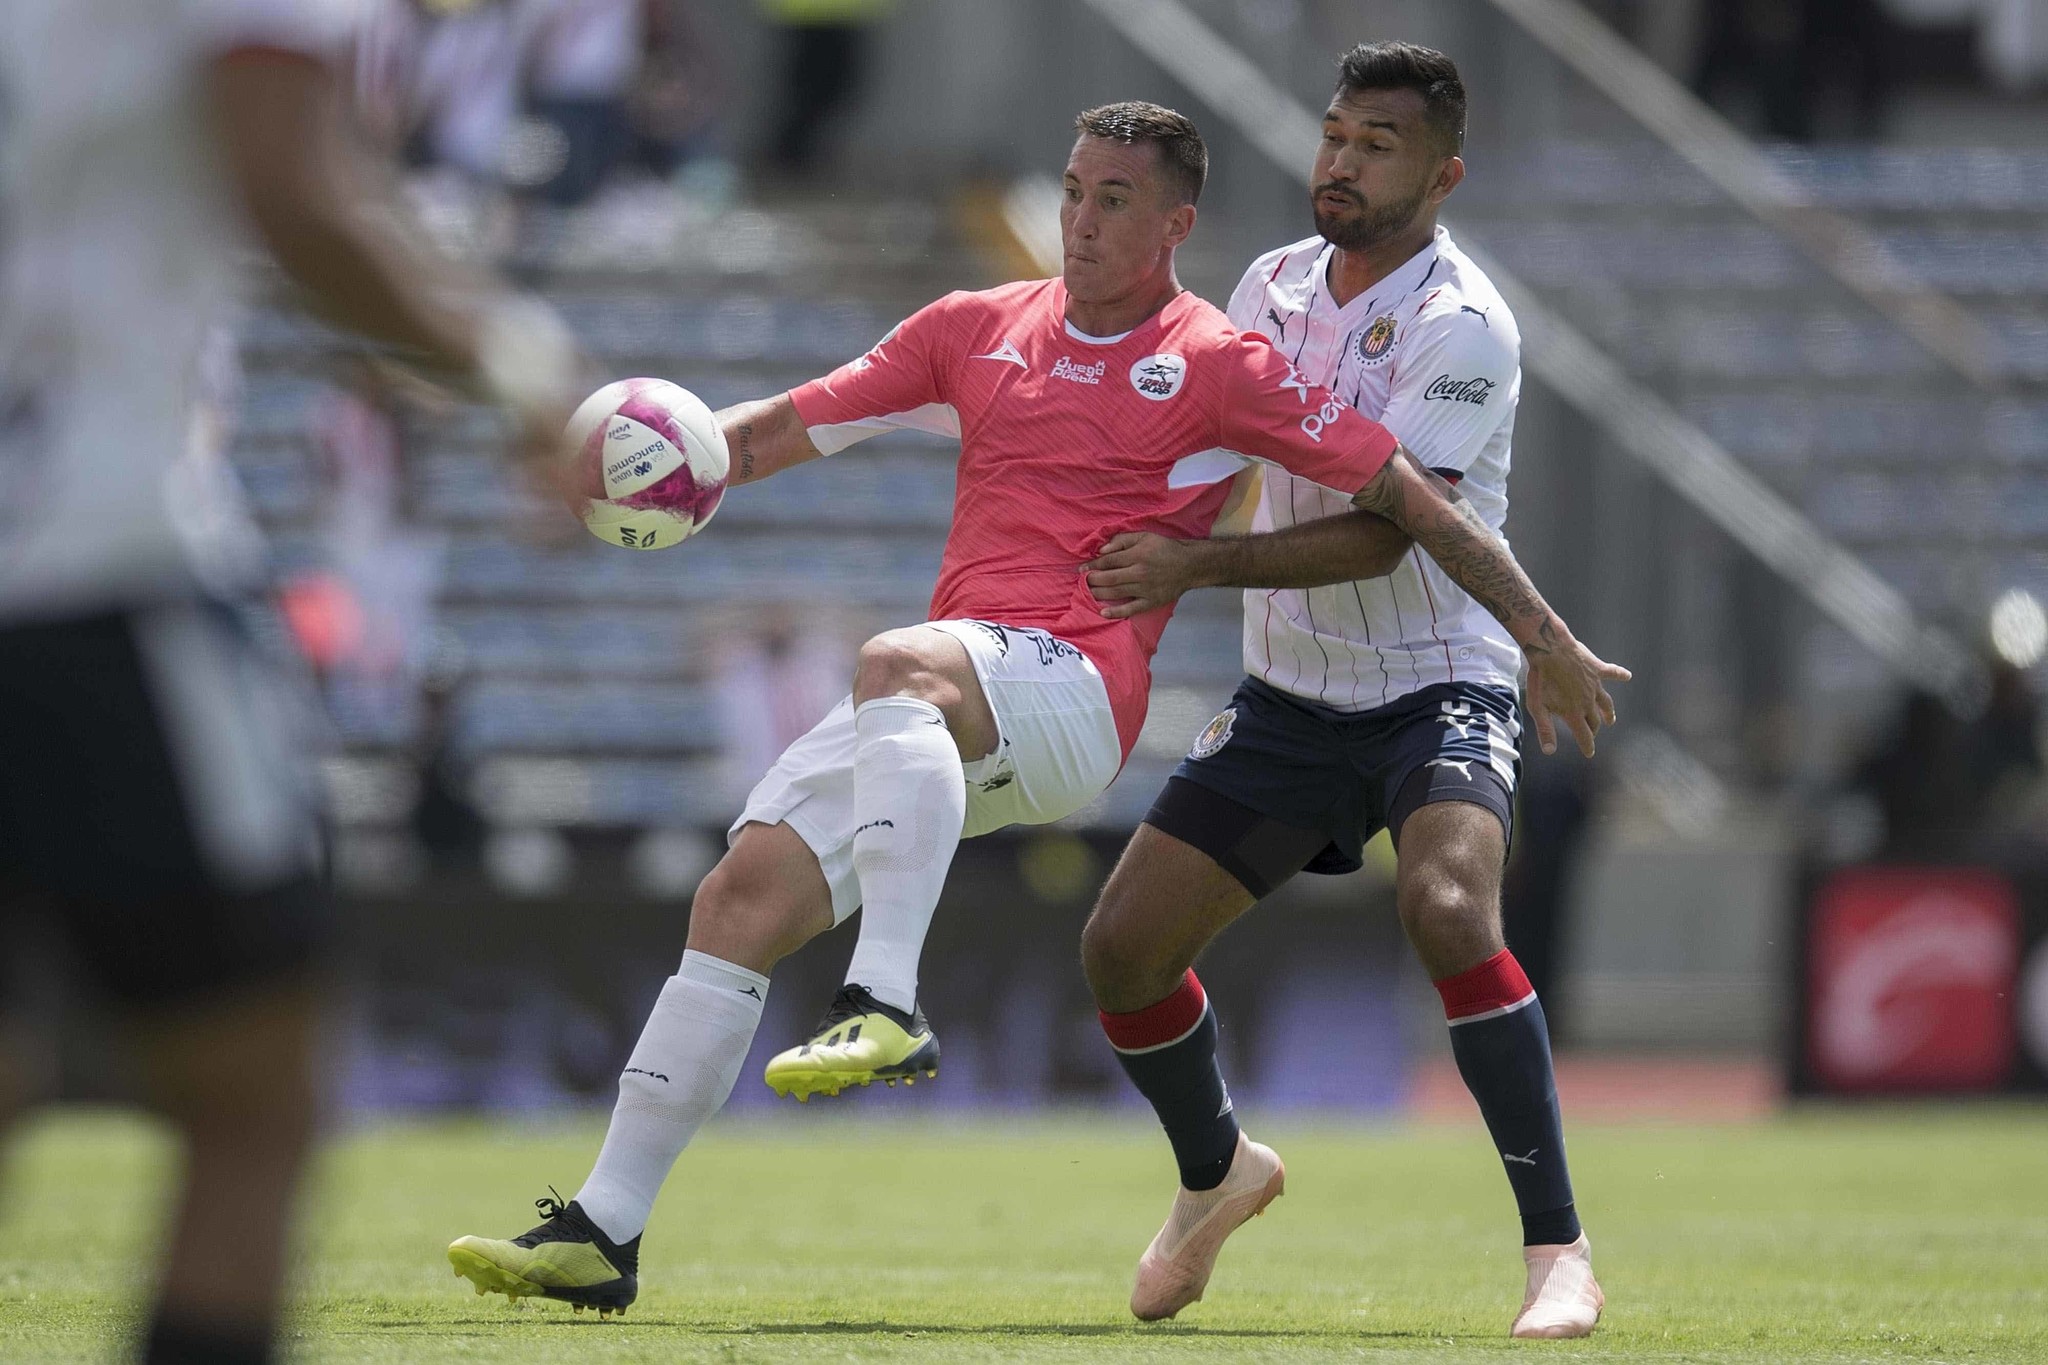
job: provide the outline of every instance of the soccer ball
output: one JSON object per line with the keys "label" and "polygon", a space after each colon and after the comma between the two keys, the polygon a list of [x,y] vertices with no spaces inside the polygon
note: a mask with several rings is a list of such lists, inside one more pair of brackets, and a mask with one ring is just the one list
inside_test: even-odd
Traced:
{"label": "soccer ball", "polygon": [[727,487],[729,449],[707,404],[680,386],[654,378],[633,378],[610,383],[589,396],[570,419],[565,434],[579,488],[589,500],[582,515],[588,529],[599,538],[630,549],[664,548],[678,544],[704,526],[715,512]]}

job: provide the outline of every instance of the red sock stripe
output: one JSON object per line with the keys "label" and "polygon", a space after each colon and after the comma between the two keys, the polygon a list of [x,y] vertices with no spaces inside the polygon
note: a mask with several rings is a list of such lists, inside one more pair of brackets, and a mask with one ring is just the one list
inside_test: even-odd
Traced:
{"label": "red sock stripe", "polygon": [[1505,949],[1474,968],[1433,983],[1444,1004],[1447,1019],[1456,1022],[1480,1015],[1502,1012],[1527,1002],[1535,995],[1527,977],[1510,951]]}
{"label": "red sock stripe", "polygon": [[1099,1019],[1105,1035],[1117,1050],[1127,1052],[1143,1051],[1172,1043],[1185,1036],[1199,1024],[1207,1007],[1206,996],[1195,972],[1190,968],[1179,987],[1165,999],[1145,1009],[1128,1013],[1099,1012]]}

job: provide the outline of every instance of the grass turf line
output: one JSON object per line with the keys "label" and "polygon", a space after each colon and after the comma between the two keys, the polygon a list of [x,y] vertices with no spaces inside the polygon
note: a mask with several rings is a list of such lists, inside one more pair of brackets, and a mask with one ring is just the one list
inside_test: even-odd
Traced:
{"label": "grass turf line", "polygon": [[[1990,1106],[1948,1111],[1819,1111],[1743,1128],[1583,1128],[1572,1135],[1575,1172],[1610,1312],[1590,1343],[1512,1343],[1504,1337],[1522,1282],[1510,1196],[1480,1128],[1366,1130],[1262,1128],[1289,1163],[1289,1194],[1230,1242],[1207,1299],[1170,1324],[1135,1325],[1125,1308],[1133,1263],[1166,1211],[1173,1179],[1164,1143],[1140,1116],[969,1124],[891,1121],[866,1113],[716,1125],[684,1157],[647,1234],[641,1297],[625,1320],[602,1324],[553,1304],[513,1309],[453,1278],[442,1248],[465,1231],[509,1237],[535,1222],[530,1203],[550,1180],[571,1192],[596,1151],[601,1123],[460,1122],[378,1128],[337,1143],[318,1180],[290,1352],[304,1361],[1143,1361],[1580,1359],[1606,1361],[2048,1361],[2048,1113]],[[132,1320],[126,1295],[149,1275],[166,1144],[134,1120],[77,1111],[45,1118],[16,1145],[0,1221],[0,1360],[107,1361]]]}

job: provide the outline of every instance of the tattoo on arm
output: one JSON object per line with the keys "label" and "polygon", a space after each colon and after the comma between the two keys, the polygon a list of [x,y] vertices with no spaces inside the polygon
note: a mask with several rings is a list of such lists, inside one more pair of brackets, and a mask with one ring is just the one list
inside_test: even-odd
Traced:
{"label": "tattoo on arm", "polygon": [[751,479],[754,471],[754,458],[751,446],[753,428],[751,423],[742,423],[736,428],[739,439],[739,477],[743,480]]}
{"label": "tattoo on arm", "polygon": [[1560,623],[1503,544],[1471,504],[1462,498],[1448,499],[1424,481],[1433,478],[1404,447],[1356,497],[1355,505],[1387,518],[1402,529],[1435,560],[1448,576],[1508,627],[1529,655],[1548,653],[1561,643]]}

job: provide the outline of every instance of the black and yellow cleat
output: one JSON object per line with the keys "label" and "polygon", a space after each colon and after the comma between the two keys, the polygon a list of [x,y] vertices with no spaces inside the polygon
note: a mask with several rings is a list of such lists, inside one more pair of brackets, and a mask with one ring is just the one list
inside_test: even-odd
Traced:
{"label": "black and yellow cleat", "polygon": [[511,1241],[465,1236],[450,1245],[447,1256],[456,1274],[474,1284],[477,1295],[496,1291],[510,1298],[541,1297],[572,1303],[578,1313],[593,1306],[601,1317],[624,1313],[637,1296],[637,1263],[640,1237],[622,1245],[612,1242],[573,1201],[565,1205],[556,1196],[535,1201],[546,1222]]}
{"label": "black and yellow cleat", "polygon": [[813,1094],[837,1095],[845,1087],[883,1081],[889,1086],[913,1084],[916,1076],[935,1077],[940,1056],[939,1043],[920,1010],[910,1014],[880,1002],[862,986],[851,984],[841,987],[810,1041],[776,1055],[766,1066],[763,1080],[777,1093],[806,1101]]}

